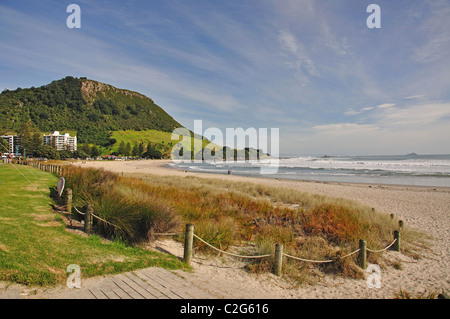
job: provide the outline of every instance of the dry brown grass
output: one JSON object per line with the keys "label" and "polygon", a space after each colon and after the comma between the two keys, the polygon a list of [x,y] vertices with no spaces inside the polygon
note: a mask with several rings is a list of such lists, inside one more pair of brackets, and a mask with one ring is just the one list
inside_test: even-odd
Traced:
{"label": "dry brown grass", "polygon": [[[227,181],[193,177],[171,177],[147,175],[139,177],[151,188],[145,188],[150,192],[158,195],[161,200],[174,208],[186,223],[194,223],[196,234],[217,247],[224,249],[231,246],[241,246],[251,243],[252,249],[245,249],[251,254],[260,255],[273,253],[275,243],[283,243],[288,254],[314,260],[338,259],[335,263],[313,265],[292,260],[285,261],[285,273],[299,281],[309,281],[312,277],[317,279],[321,274],[330,272],[354,278],[361,278],[363,272],[355,265],[356,256],[340,260],[339,257],[358,249],[358,239],[365,239],[368,247],[375,250],[385,248],[393,239],[393,231],[398,228],[398,220],[391,219],[388,213],[375,212],[371,208],[349,200],[328,197],[301,192],[286,188],[265,186],[252,183]],[[273,266],[271,258],[253,261],[248,267],[253,271],[269,271]],[[422,238],[420,234],[406,227],[402,231],[403,246],[407,248],[409,244]],[[368,253],[368,262],[377,262],[381,255]],[[197,243],[198,250],[205,248],[201,243]]]}

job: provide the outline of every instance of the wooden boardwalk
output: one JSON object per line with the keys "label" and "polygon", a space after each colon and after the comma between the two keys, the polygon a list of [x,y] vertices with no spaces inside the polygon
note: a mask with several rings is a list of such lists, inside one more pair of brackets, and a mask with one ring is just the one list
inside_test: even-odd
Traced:
{"label": "wooden boardwalk", "polygon": [[0,288],[0,299],[99,299],[216,299],[221,297],[208,292],[205,288],[194,285],[186,280],[181,276],[159,267],[152,267],[110,276],[87,278],[81,278],[81,288],[70,288],[63,286],[55,288],[35,290],[17,285],[9,288],[3,284]]}
{"label": "wooden boardwalk", "polygon": [[153,267],[107,277],[99,279],[82,281],[82,288],[78,289],[74,288],[64,288],[65,292],[55,297],[91,299],[212,299],[217,297],[209,293],[205,290],[189,283],[180,276],[162,268]]}

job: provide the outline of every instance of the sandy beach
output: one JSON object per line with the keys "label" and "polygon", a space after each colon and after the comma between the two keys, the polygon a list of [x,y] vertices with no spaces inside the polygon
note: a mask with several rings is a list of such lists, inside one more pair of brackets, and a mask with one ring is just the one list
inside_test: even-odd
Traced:
{"label": "sandy beach", "polygon": [[[386,259],[401,262],[401,270],[391,268],[381,269],[381,288],[369,288],[365,280],[346,279],[341,277],[327,276],[315,285],[304,285],[294,288],[284,280],[271,274],[254,275],[248,273],[242,268],[244,264],[236,259],[220,257],[216,258],[207,258],[195,255],[192,273],[178,272],[181,276],[197,285],[205,286],[216,295],[225,298],[393,298],[401,289],[412,294],[427,292],[448,292],[450,285],[450,266],[449,261],[450,239],[450,188],[444,188],[407,186],[352,184],[286,180],[188,172],[168,167],[170,160],[147,160],[143,161],[87,161],[80,166],[102,168],[126,175],[155,174],[169,176],[192,176],[267,184],[272,186],[291,188],[312,193],[355,200],[388,214],[394,214],[410,226],[427,234],[432,237],[431,247],[423,252],[421,259],[417,260],[393,251],[384,252]],[[154,244],[154,248],[163,249],[177,256],[182,256],[182,244],[169,240],[160,240]]]}

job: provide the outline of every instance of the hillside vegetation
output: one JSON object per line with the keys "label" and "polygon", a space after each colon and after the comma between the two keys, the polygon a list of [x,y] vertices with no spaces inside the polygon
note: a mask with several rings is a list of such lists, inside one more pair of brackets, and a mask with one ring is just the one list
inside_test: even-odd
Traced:
{"label": "hillside vegetation", "polygon": [[31,121],[39,131],[46,132],[54,130],[63,131],[71,130],[76,131],[79,143],[87,142],[101,146],[109,145],[111,131],[128,130],[138,131],[145,130],[153,130],[165,132],[171,132],[181,125],[168,114],[151,99],[139,93],[114,87],[110,85],[84,78],[67,77],[37,88],[33,87],[24,89],[20,88],[13,90],[4,90],[0,95],[0,128],[4,131],[18,132],[24,123]]}

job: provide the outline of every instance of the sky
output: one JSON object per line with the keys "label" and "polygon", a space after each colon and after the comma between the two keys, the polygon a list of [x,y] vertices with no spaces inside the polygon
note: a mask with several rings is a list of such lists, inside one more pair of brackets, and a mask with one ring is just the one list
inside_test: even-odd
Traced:
{"label": "sky", "polygon": [[[193,129],[194,120],[202,120],[203,129],[217,127],[225,133],[227,128],[278,128],[280,155],[389,155],[415,152],[419,154],[450,154],[450,1],[444,0],[189,0],[106,1],[62,0],[44,1],[0,0],[0,90],[41,86],[67,76],[84,77],[142,93],[152,99],[185,127]],[[66,7],[73,3],[81,8],[81,28],[68,28],[66,21],[71,14]],[[380,7],[381,28],[369,28],[366,21],[372,13],[366,10],[371,3]]]}

